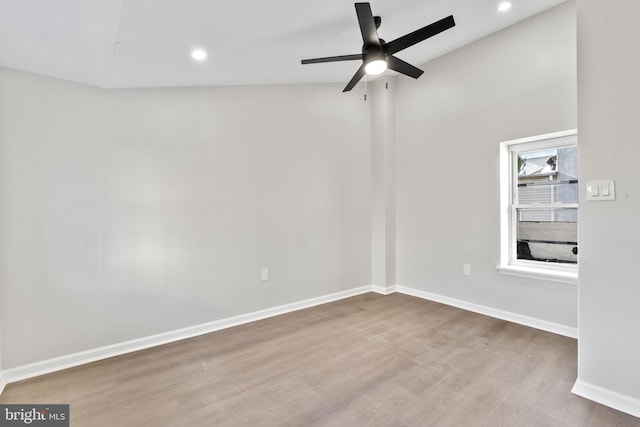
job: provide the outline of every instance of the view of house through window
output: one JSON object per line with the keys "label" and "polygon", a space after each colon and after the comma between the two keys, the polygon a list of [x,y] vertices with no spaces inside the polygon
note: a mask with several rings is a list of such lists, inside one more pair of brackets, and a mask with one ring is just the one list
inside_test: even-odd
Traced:
{"label": "view of house through window", "polygon": [[578,251],[577,231],[578,217],[578,159],[576,146],[513,153],[516,162],[513,206],[516,226],[515,235],[517,244],[516,259],[560,263],[576,264]]}
{"label": "view of house through window", "polygon": [[499,270],[507,274],[523,274],[538,277],[553,275],[557,280],[573,284],[577,279],[577,266],[579,257],[578,232],[578,165],[577,132],[573,130],[509,141],[501,143],[501,259]]}

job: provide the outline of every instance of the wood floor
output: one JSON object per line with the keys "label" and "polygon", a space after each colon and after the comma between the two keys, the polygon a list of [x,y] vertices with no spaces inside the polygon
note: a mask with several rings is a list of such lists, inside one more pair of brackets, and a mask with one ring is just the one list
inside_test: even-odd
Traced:
{"label": "wood floor", "polygon": [[640,420],[569,393],[576,378],[576,340],[400,294],[388,295],[367,294],[99,362],[8,385],[0,399],[0,403],[70,403],[71,427],[92,426],[504,426],[640,426]]}

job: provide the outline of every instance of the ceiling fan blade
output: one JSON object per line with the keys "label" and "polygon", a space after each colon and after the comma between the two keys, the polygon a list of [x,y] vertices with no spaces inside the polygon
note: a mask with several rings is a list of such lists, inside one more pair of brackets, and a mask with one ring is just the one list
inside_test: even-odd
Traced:
{"label": "ceiling fan blade", "polygon": [[449,16],[401,37],[386,44],[387,53],[391,55],[395,53],[420,42],[426,39],[438,34],[455,26],[455,22],[453,16]]}
{"label": "ceiling fan blade", "polygon": [[422,70],[394,56],[389,55],[387,58],[388,69],[389,68],[400,73],[411,77],[415,79],[419,77],[423,74]]}
{"label": "ceiling fan blade", "polygon": [[354,54],[352,55],[346,55],[326,57],[300,60],[302,64],[312,64],[316,63],[335,62],[342,61],[359,60],[363,59],[363,54]]}
{"label": "ceiling fan blade", "polygon": [[365,48],[375,47],[380,49],[380,43],[376,28],[376,23],[373,16],[371,8],[369,3],[355,3],[355,7],[364,44]]}
{"label": "ceiling fan blade", "polygon": [[351,90],[365,74],[365,64],[363,63],[356,72],[352,78],[342,92],[346,92]]}

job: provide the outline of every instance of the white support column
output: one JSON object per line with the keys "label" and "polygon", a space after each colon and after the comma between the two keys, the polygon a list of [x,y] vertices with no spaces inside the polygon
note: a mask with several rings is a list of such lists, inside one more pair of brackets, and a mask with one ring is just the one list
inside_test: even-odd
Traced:
{"label": "white support column", "polygon": [[372,283],[377,290],[383,292],[391,292],[396,284],[395,199],[395,97],[393,86],[393,81],[388,82],[390,87],[386,88],[386,78],[382,77],[369,85],[371,92],[368,98],[371,103],[372,133],[372,261]]}

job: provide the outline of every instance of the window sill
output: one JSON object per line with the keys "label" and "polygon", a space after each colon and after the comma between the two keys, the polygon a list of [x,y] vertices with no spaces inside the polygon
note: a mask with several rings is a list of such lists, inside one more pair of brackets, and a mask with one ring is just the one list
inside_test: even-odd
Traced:
{"label": "window sill", "polygon": [[502,274],[521,277],[536,279],[576,285],[578,284],[578,275],[577,271],[564,271],[531,267],[510,265],[497,266],[497,270]]}

